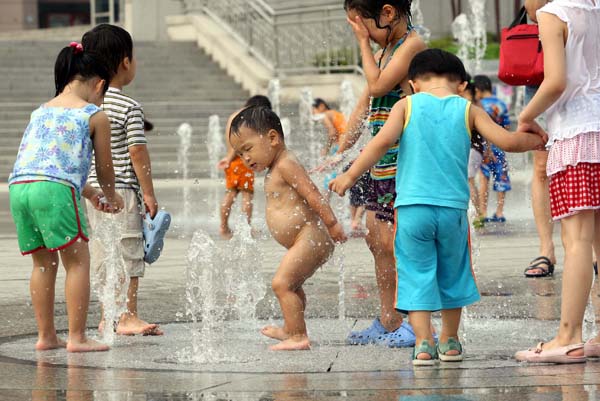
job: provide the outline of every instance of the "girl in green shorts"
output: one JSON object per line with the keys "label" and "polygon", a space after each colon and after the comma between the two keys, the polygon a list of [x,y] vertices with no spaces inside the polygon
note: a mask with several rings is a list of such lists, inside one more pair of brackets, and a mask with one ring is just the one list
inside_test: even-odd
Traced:
{"label": "girl in green shorts", "polygon": [[[98,107],[108,87],[109,73],[100,60],[74,42],[59,52],[55,66],[56,96],[33,112],[22,139],[15,164],[9,179],[10,208],[16,227],[21,254],[32,256],[33,264],[30,286],[33,306],[38,327],[36,350],[64,348],[71,352],[105,351],[109,347],[87,338],[85,332],[90,289],[89,270],[90,265],[86,219],[80,205],[80,196],[85,196],[91,200],[97,209],[107,212],[118,212],[124,203],[114,192],[114,173],[111,152],[109,119]],[[69,331],[66,343],[58,338],[54,324],[54,292],[58,263],[58,252],[66,271],[65,288]],[[102,192],[85,186],[92,158],[94,152]]]}

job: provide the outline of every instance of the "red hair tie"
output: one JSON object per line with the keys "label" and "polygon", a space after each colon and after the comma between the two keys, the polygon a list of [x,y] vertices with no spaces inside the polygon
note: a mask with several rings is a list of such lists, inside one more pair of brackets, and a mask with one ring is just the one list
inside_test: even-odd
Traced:
{"label": "red hair tie", "polygon": [[71,42],[69,46],[74,49],[74,53],[77,54],[81,53],[83,52],[83,48],[82,44],[81,44],[77,42]]}

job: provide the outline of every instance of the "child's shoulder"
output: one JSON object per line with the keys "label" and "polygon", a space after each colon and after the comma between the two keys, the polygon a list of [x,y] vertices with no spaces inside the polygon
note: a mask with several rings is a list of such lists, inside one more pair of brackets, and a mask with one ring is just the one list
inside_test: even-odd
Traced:
{"label": "child's shoulder", "polygon": [[142,108],[142,104],[131,96],[127,94],[120,90],[110,87],[106,93],[104,99],[104,104],[112,102],[117,102],[119,105],[131,108]]}

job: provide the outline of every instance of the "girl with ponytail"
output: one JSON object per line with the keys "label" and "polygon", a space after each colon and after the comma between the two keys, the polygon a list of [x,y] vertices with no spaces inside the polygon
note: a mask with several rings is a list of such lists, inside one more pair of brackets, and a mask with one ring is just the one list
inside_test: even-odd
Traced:
{"label": "girl with ponytail", "polygon": [[[80,203],[81,195],[90,199],[96,208],[108,212],[119,212],[124,202],[114,191],[114,174],[111,151],[109,119],[99,107],[108,88],[109,72],[100,59],[85,50],[80,44],[74,42],[60,51],[55,64],[55,80],[56,96],[32,112],[30,121],[24,133],[13,170],[9,178],[10,208],[17,230],[19,247],[22,255],[32,255],[33,267],[30,283],[32,302],[38,327],[38,339],[35,348],[40,351],[65,347],[70,352],[106,351],[108,346],[87,338],[85,332],[90,291],[89,274],[90,263],[86,217]],[[54,322],[54,291],[59,259],[59,255],[66,272],[65,288],[69,330],[66,342],[58,338]],[[93,152],[102,190],[96,190],[86,185]]]}

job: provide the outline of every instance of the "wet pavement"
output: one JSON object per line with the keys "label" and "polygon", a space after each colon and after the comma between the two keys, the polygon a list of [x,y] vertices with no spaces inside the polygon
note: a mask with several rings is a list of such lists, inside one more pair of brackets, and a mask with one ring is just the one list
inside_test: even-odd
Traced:
{"label": "wet pavement", "polygon": [[[508,196],[506,211],[509,222],[502,225],[490,225],[475,235],[473,241],[475,265],[482,301],[466,310],[462,331],[467,359],[462,363],[415,369],[410,365],[410,349],[387,349],[375,346],[353,347],[343,344],[348,330],[366,327],[377,314],[378,302],[371,256],[362,238],[354,238],[336,251],[335,260],[322,269],[306,283],[308,328],[314,343],[310,352],[268,352],[269,341],[257,332],[262,325],[281,319],[277,304],[270,290],[257,306],[257,321],[227,320],[223,326],[223,337],[219,346],[226,356],[215,362],[190,361],[194,327],[185,317],[185,282],[186,254],[192,232],[199,227],[216,237],[216,205],[221,193],[221,184],[202,180],[186,182],[166,181],[157,184],[159,201],[175,214],[174,228],[166,242],[166,249],[158,262],[148,268],[138,296],[142,318],[162,323],[165,337],[120,337],[108,353],[80,355],[59,351],[37,352],[33,350],[36,328],[29,296],[30,258],[19,256],[14,231],[9,214],[6,187],[0,187],[0,387],[0,400],[295,400],[594,400],[599,399],[600,362],[592,361],[576,366],[547,366],[518,364],[511,358],[515,351],[552,337],[559,317],[561,262],[554,278],[524,279],[522,270],[537,253],[537,243],[524,175],[514,182],[515,191]],[[266,235],[263,214],[264,202],[258,187],[255,226],[260,231],[257,243],[264,257],[258,266],[264,280],[268,283],[284,250]],[[60,330],[67,328],[63,290],[64,272],[60,271],[57,286],[56,323]],[[599,288],[595,283],[585,329],[588,336],[596,331],[595,316],[600,316]],[[338,313],[338,265],[341,261],[345,268],[345,317],[341,320]],[[99,303],[93,298],[88,322],[90,335],[95,336],[99,315]],[[188,193],[192,208],[185,214],[181,198]],[[557,226],[555,237],[559,262],[563,255]]]}

